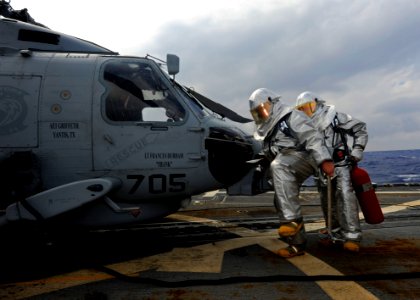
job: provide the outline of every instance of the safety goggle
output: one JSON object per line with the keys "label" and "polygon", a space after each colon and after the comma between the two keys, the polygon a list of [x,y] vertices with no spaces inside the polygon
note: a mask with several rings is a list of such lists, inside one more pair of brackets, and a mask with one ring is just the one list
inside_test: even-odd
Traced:
{"label": "safety goggle", "polygon": [[259,124],[265,121],[270,117],[270,113],[272,104],[270,101],[265,101],[267,102],[262,103],[256,107],[251,110],[251,114],[256,124]]}
{"label": "safety goggle", "polygon": [[310,117],[315,113],[316,109],[316,101],[311,101],[296,107],[298,110],[303,112],[308,116]]}

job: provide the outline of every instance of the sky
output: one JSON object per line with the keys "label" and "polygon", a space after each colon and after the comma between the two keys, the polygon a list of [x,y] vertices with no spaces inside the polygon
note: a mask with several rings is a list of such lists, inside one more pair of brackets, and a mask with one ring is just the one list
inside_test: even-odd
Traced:
{"label": "sky", "polygon": [[54,30],[88,40],[124,55],[144,56],[148,54],[164,59],[167,53],[179,55],[181,64],[179,73],[175,78],[182,84],[188,86],[244,116],[250,118],[248,97],[257,88],[265,87],[278,93],[286,104],[294,105],[297,96],[304,91],[312,91],[340,111],[366,122],[369,134],[368,151],[420,149],[420,17],[420,0],[247,0],[182,0],[172,1],[155,0],[151,1],[139,0],[76,0],[68,1],[46,0],[11,0],[10,4],[15,9],[27,8],[34,20]]}

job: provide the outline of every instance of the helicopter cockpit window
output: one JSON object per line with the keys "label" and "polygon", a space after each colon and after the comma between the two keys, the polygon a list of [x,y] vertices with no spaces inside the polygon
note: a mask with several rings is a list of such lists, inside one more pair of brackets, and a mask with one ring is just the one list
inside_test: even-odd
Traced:
{"label": "helicopter cockpit window", "polygon": [[123,121],[140,122],[182,122],[185,117],[185,110],[180,104],[161,78],[149,64],[143,62],[133,61],[111,61],[105,67],[103,73],[104,85],[106,86],[105,101],[105,113],[108,119],[119,122]]}

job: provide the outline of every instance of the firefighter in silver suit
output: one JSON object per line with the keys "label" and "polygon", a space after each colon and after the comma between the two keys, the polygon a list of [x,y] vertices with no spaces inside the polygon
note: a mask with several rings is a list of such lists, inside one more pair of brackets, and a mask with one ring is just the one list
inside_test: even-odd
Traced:
{"label": "firefighter in silver suit", "polygon": [[[363,152],[368,141],[368,135],[366,127],[366,123],[352,117],[348,114],[337,112],[333,105],[328,105],[313,93],[308,91],[302,93],[297,97],[296,104],[296,108],[311,117],[315,125],[325,138],[325,142],[333,158],[335,166],[335,176],[332,181],[332,210],[331,227],[334,241],[342,241],[344,249],[353,252],[358,252],[360,247],[360,242],[362,235],[359,218],[359,214],[358,201],[353,189],[351,181],[351,169],[354,162],[359,162],[363,157]],[[325,176],[320,172],[319,177],[316,179],[321,198],[321,203],[325,219],[328,224],[328,209],[327,205],[328,199],[328,190]],[[348,146],[348,141],[349,135],[353,140],[352,147]]]}
{"label": "firefighter in silver suit", "polygon": [[262,153],[270,162],[270,174],[275,194],[274,203],[280,219],[280,226],[278,230],[280,237],[288,243],[288,247],[277,250],[279,255],[286,258],[304,254],[306,245],[306,235],[299,200],[299,191],[302,183],[320,168],[331,177],[334,172],[334,167],[329,150],[325,147],[323,137],[314,126],[311,119],[304,114],[281,102],[279,95],[265,88],[261,88],[254,91],[249,98],[250,110],[256,124],[254,135],[255,139],[262,141]]}

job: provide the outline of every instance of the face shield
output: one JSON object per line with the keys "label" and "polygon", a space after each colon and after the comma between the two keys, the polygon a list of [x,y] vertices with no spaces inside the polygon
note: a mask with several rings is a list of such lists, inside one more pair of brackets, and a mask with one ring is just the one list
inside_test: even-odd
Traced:
{"label": "face shield", "polygon": [[256,107],[252,109],[251,110],[251,114],[256,124],[260,124],[266,121],[270,116],[272,104],[270,100],[268,100],[265,102],[260,104]]}
{"label": "face shield", "polygon": [[316,101],[310,101],[312,102],[308,102],[296,107],[298,110],[304,112],[307,116],[312,117],[316,111],[317,105]]}
{"label": "face shield", "polygon": [[261,88],[254,91],[251,95],[249,99],[250,107],[250,111],[252,116],[254,120],[257,125],[265,122],[271,117],[272,111],[272,107],[274,102],[279,100],[280,96],[269,90],[264,88]]}

